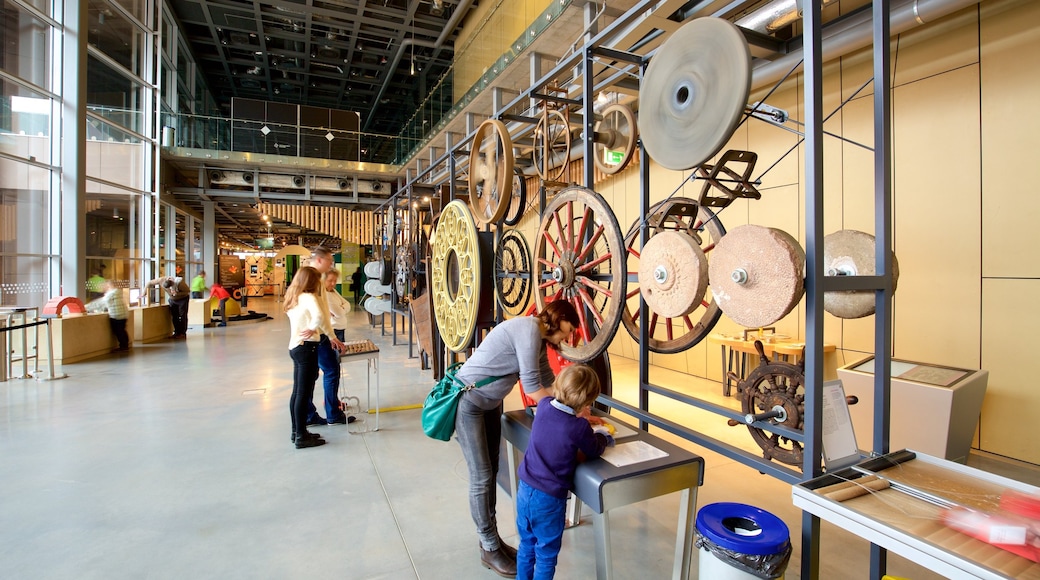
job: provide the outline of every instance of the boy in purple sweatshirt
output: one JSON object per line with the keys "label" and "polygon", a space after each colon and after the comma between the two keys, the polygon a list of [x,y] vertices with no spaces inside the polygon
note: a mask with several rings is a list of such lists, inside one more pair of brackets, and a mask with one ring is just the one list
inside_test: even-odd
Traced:
{"label": "boy in purple sweatshirt", "polygon": [[556,378],[553,387],[554,397],[544,397],[539,401],[528,446],[518,471],[520,480],[517,495],[517,527],[521,541],[517,551],[517,578],[524,580],[543,580],[553,578],[562,541],[568,492],[573,486],[574,474],[579,461],[600,456],[608,445],[614,444],[606,426],[591,426],[587,418],[590,406],[601,392],[598,377],[590,367],[580,364],[565,367]]}

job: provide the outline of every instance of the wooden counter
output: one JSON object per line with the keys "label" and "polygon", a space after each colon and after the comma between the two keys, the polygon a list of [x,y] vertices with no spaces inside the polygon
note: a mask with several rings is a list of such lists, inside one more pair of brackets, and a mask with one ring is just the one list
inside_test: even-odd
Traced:
{"label": "wooden counter", "polygon": [[164,339],[174,333],[168,305],[154,305],[154,306],[136,307],[130,309],[132,323],[128,322],[127,330],[133,342],[148,343]]}
{"label": "wooden counter", "polygon": [[[66,314],[59,318],[51,319],[50,324],[54,362],[60,364],[73,363],[109,354],[118,344],[111,330],[107,313],[89,313],[85,314]],[[41,331],[40,360],[47,360],[46,344],[41,341],[46,340],[45,331]],[[136,319],[134,309],[130,310],[128,318],[128,330]]]}
{"label": "wooden counter", "polygon": [[[796,365],[804,356],[805,342],[791,342],[786,336],[767,334],[761,338],[750,336],[746,340],[740,336],[732,336],[717,333],[709,335],[709,341],[721,345],[723,375],[722,380],[724,396],[730,396],[733,382],[730,378],[731,372],[743,380],[759,363],[759,357],[754,345],[756,340],[761,340],[766,356],[774,360],[781,359]],[[824,381],[837,379],[837,366],[836,345],[824,343],[823,347],[824,359]]]}

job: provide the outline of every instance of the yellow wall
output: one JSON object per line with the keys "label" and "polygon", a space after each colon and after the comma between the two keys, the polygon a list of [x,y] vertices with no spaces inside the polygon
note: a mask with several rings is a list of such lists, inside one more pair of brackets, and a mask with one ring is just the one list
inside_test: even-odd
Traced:
{"label": "yellow wall", "polygon": [[[976,443],[982,450],[1040,464],[1040,450],[1023,420],[1040,413],[1040,393],[1031,377],[1031,331],[1040,324],[1040,262],[1034,253],[1040,242],[1040,229],[1034,225],[1040,206],[1031,175],[1040,146],[1040,116],[1032,113],[1040,90],[1040,1],[995,0],[902,34],[893,44],[893,236],[901,273],[894,299],[894,357],[965,368],[985,368],[991,373]],[[853,229],[874,233],[873,153],[831,137],[824,137],[825,232]],[[728,230],[750,223],[783,229],[805,242],[803,150],[800,146],[763,177],[761,201],[739,201],[723,211],[720,218]],[[825,65],[824,112],[828,115],[872,76],[869,48]],[[759,154],[756,177],[798,141],[795,135],[755,120],[739,127],[727,148],[748,149]],[[839,345],[838,364],[852,363],[872,353],[874,319],[842,320],[826,314],[824,340]],[[824,129],[872,147],[872,84],[868,86],[826,122]],[[596,186],[614,210],[624,233],[638,217],[638,171],[634,166]],[[650,363],[717,380],[723,375],[717,347],[705,341],[682,353],[652,356]],[[801,77],[789,79],[767,102],[788,111],[793,119],[804,120]],[[651,164],[652,202],[664,198],[687,176]],[[804,302],[777,325],[777,332],[804,337]],[[635,345],[622,326],[610,348],[611,355],[635,357]],[[731,332],[741,329],[724,315],[714,331]],[[698,197],[699,181],[676,195]]]}
{"label": "yellow wall", "polygon": [[511,49],[510,45],[522,36],[533,21],[541,15],[554,0],[501,0],[497,2],[481,3],[468,15],[455,45],[457,49],[453,81],[455,103],[477,82],[490,65]]}

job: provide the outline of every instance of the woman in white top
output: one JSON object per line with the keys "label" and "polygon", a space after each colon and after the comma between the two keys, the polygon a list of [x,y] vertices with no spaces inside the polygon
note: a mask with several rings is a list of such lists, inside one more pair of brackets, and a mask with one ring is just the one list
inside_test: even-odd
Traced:
{"label": "woman in white top", "polygon": [[347,316],[351,311],[351,305],[336,289],[339,277],[339,271],[335,269],[331,269],[324,274],[325,294],[327,301],[332,324],[336,337],[341,341],[345,340],[345,331],[348,322]]}
{"label": "woman in white top", "polygon": [[319,434],[307,432],[306,420],[319,370],[318,363],[318,347],[321,335],[319,329],[328,324],[324,309],[317,303],[321,286],[321,275],[315,268],[304,266],[296,273],[284,297],[284,309],[290,321],[289,352],[294,364],[293,389],[290,401],[290,408],[292,423],[292,439],[297,449],[324,445],[325,441]]}

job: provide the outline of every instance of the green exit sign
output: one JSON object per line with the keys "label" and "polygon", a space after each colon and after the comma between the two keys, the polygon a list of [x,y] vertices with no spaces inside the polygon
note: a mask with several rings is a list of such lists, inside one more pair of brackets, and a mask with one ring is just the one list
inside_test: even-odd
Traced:
{"label": "green exit sign", "polygon": [[624,152],[605,149],[603,155],[605,164],[610,165],[617,165],[621,163],[624,157]]}

